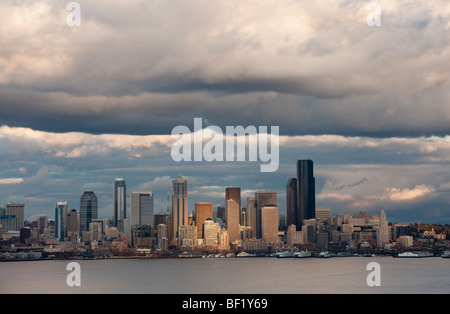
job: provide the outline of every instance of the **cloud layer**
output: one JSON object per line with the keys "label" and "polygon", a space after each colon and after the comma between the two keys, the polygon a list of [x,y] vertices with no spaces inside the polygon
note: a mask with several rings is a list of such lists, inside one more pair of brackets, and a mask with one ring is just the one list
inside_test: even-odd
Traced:
{"label": "cloud layer", "polygon": [[80,27],[66,26],[66,4],[56,0],[34,1],[3,1],[0,8],[2,22],[0,41],[0,123],[58,132],[79,131],[94,133],[167,134],[176,125],[191,123],[194,117],[202,117],[219,126],[247,123],[255,125],[279,125],[282,134],[325,134],[387,136],[445,135],[449,133],[450,118],[449,95],[450,11],[445,0],[429,2],[382,1],[382,27],[371,28],[366,23],[368,2],[341,0],[330,3],[319,1],[229,1],[210,2],[201,0],[164,2],[158,1],[120,0],[111,5],[109,1],[80,1],[82,22]]}

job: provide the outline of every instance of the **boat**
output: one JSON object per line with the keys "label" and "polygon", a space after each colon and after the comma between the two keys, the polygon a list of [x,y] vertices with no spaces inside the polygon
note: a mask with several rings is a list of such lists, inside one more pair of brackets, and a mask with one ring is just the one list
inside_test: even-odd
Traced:
{"label": "boat", "polygon": [[446,250],[441,256],[443,258],[450,258],[450,250]]}
{"label": "boat", "polygon": [[237,254],[236,257],[254,257],[255,255],[256,254],[251,254],[244,251],[242,252]]}
{"label": "boat", "polygon": [[307,251],[302,251],[294,253],[294,257],[299,258],[303,258],[312,257],[312,253],[311,252],[306,250]]}
{"label": "boat", "polygon": [[230,252],[231,253],[226,254],[227,259],[228,258],[232,258],[235,257],[235,254]]}
{"label": "boat", "polygon": [[277,252],[276,255],[277,258],[289,258],[294,256],[294,253],[291,251],[280,251],[282,252]]}
{"label": "boat", "polygon": [[318,257],[321,258],[329,258],[333,256],[327,251],[323,251],[319,253]]}
{"label": "boat", "polygon": [[433,257],[433,255],[432,253],[416,251],[414,253],[414,251],[412,252],[407,252],[401,253],[396,256],[399,258],[420,258],[429,257]]}

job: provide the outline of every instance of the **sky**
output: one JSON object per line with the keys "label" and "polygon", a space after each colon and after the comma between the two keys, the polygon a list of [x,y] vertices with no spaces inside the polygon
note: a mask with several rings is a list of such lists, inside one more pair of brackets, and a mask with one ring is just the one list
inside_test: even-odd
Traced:
{"label": "sky", "polygon": [[[390,222],[450,223],[450,33],[450,7],[446,0],[416,1],[411,0],[379,1],[381,26],[370,27],[367,22],[369,1],[334,0],[330,1],[276,0],[240,1],[80,0],[80,26],[69,26],[67,22],[69,0],[2,0],[0,5],[0,204],[13,202],[26,204],[25,218],[31,219],[43,214],[53,219],[56,201],[67,200],[70,208],[79,208],[79,198],[85,190],[93,190],[99,198],[99,216],[112,218],[113,181],[118,177],[126,179],[128,190],[153,190],[155,197],[155,212],[166,213],[172,180],[180,174],[188,180],[190,212],[196,202],[211,202],[215,206],[224,206],[225,187],[241,186],[243,202],[259,190],[276,190],[281,213],[286,211],[286,181],[295,176],[297,159],[314,160],[317,208],[330,208],[333,214],[366,212],[377,214],[384,209]],[[194,118],[202,118],[204,126],[216,126],[225,131],[227,126],[279,126],[279,166],[276,172],[260,172],[260,162],[243,161],[217,162],[174,162],[170,152],[176,140],[170,134],[177,125],[193,130]]]}

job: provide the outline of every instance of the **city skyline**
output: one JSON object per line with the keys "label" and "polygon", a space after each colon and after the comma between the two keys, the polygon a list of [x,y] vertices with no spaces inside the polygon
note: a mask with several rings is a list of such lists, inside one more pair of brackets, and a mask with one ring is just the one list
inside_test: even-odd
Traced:
{"label": "city skyline", "polygon": [[[26,203],[26,220],[42,215],[53,216],[56,202],[67,201],[69,208],[77,208],[80,195],[85,191],[95,191],[98,197],[98,215],[112,219],[114,203],[111,188],[114,178],[125,178],[128,191],[153,191],[155,212],[168,212],[171,179],[181,173],[190,183],[189,211],[193,212],[195,203],[206,201],[224,208],[224,188],[241,186],[242,202],[259,190],[276,190],[280,213],[285,213],[286,183],[296,172],[294,160],[315,160],[316,208],[330,208],[333,213],[388,210],[392,220],[410,222],[422,221],[450,223],[450,116],[449,95],[450,15],[447,2],[440,0],[412,4],[409,0],[381,3],[382,25],[373,27],[367,24],[369,2],[341,0],[330,3],[315,1],[262,0],[257,3],[185,1],[158,2],[116,0],[113,7],[107,0],[90,1],[80,0],[81,25],[67,25],[67,3],[53,0],[0,2],[0,9],[5,37],[0,48],[0,64],[5,66],[0,79],[0,203]],[[192,131],[195,118],[201,118],[203,127],[214,126],[226,131],[227,126],[274,126],[279,128],[279,167],[275,173],[260,173],[261,162],[175,162],[169,155],[175,141],[170,135],[175,126],[186,126]],[[130,195],[127,191],[127,211],[130,207]]]}

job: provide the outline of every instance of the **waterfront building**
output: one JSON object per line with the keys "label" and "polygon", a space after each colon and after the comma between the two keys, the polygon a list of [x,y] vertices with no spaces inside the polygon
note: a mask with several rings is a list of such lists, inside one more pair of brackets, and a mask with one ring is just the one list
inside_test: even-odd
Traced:
{"label": "waterfront building", "polygon": [[207,218],[204,223],[204,245],[207,246],[213,246],[218,244],[219,242],[219,233],[221,229],[220,224],[215,222],[210,218]]}
{"label": "waterfront building", "polygon": [[192,246],[197,245],[197,226],[193,225],[182,225],[180,226],[179,227],[179,233],[178,231],[179,236],[178,240],[180,246]]}
{"label": "waterfront building", "polygon": [[295,224],[291,224],[288,228],[286,234],[286,244],[290,247],[295,247],[296,245],[300,245],[305,243],[304,240],[303,231],[297,231],[296,225]]}

